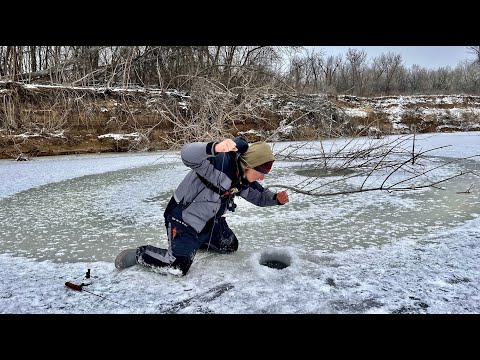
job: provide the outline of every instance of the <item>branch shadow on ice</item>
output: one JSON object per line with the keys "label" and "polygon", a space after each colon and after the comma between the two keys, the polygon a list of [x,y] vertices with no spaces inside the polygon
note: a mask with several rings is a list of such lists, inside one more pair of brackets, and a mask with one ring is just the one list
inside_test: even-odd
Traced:
{"label": "branch shadow on ice", "polygon": [[202,309],[205,304],[214,300],[219,297],[224,293],[229,290],[235,287],[230,283],[225,283],[216,286],[212,288],[183,300],[176,302],[165,309],[162,309],[160,313],[171,314],[177,313],[181,310],[190,306],[196,306]]}

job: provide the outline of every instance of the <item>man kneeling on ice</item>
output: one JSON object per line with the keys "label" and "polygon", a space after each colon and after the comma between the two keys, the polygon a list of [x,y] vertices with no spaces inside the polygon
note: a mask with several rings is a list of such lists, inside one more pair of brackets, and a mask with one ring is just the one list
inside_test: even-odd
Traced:
{"label": "man kneeling on ice", "polygon": [[266,142],[260,141],[249,145],[246,139],[238,136],[234,140],[226,139],[220,142],[197,142],[186,144],[182,147],[181,157],[185,165],[192,169],[186,176],[175,191],[165,210],[164,215],[169,245],[168,250],[148,245],[122,251],[115,260],[115,266],[120,269],[139,264],[166,271],[176,275],[186,275],[198,249],[212,250],[221,253],[230,253],[238,250],[238,240],[223,216],[227,210],[235,211],[234,197],[239,196],[258,206],[284,205],[290,200],[286,191],[275,193],[264,187],[257,180],[262,180],[270,170],[275,159],[271,148]]}

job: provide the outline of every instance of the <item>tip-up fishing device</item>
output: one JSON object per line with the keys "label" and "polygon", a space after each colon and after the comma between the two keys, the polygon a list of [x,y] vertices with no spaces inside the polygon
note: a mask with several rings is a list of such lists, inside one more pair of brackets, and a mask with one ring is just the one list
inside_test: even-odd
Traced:
{"label": "tip-up fishing device", "polygon": [[68,288],[78,291],[84,291],[90,294],[94,295],[103,299],[114,303],[122,306],[127,307],[126,305],[119,303],[104,296],[96,294],[88,290],[84,289],[84,286],[89,286],[92,282],[91,278],[90,269],[88,269],[81,283],[80,284],[76,284],[72,282],[67,281],[65,284]]}

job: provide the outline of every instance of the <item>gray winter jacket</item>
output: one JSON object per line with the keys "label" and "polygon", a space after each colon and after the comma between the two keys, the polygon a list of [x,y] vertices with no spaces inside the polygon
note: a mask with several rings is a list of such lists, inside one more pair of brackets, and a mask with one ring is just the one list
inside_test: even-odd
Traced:
{"label": "gray winter jacket", "polygon": [[[200,233],[207,222],[215,216],[221,216],[225,211],[225,206],[221,206],[226,200],[213,190],[208,188],[197,175],[197,173],[219,189],[226,191],[230,189],[233,183],[238,188],[238,178],[243,175],[238,165],[238,153],[232,152],[214,154],[215,143],[195,142],[183,145],[181,152],[181,157],[185,165],[192,169],[178,186],[174,193],[174,197],[177,203],[182,203],[184,207],[182,214],[183,221]],[[276,199],[276,194],[260,185],[257,181],[250,183],[244,181],[244,185],[239,188],[240,192],[237,195],[258,206],[268,206],[279,205]]]}

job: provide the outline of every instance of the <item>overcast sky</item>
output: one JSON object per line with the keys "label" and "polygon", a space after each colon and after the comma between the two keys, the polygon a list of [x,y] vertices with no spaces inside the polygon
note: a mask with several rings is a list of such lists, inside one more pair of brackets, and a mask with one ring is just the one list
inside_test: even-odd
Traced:
{"label": "overcast sky", "polygon": [[447,66],[456,67],[460,61],[467,60],[471,60],[475,57],[468,50],[466,46],[320,46],[315,48],[318,50],[323,50],[326,55],[345,55],[349,48],[363,49],[367,54],[369,60],[384,53],[392,52],[396,54],[401,54],[404,66],[408,67],[417,64],[423,67],[432,69]]}

